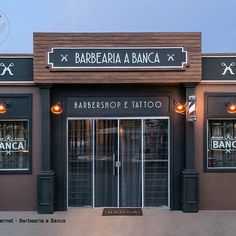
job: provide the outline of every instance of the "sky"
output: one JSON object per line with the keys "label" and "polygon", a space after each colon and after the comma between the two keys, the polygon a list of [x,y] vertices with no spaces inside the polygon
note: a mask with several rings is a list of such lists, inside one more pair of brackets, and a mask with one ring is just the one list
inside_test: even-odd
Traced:
{"label": "sky", "polygon": [[[33,53],[33,32],[202,32],[202,53],[236,53],[236,0],[0,0],[0,15],[5,16],[0,19],[0,53]],[[7,28],[3,27],[7,24]]]}

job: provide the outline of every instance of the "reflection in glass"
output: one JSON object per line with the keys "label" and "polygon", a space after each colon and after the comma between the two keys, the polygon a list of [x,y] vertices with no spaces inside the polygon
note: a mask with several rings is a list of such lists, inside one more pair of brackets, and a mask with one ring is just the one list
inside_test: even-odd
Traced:
{"label": "reflection in glass", "polygon": [[[93,199],[96,207],[142,207],[142,186],[144,191],[144,206],[168,206],[168,119],[122,119],[118,120],[98,119],[88,119],[84,120],[68,120],[68,198],[69,206],[92,206]],[[142,156],[144,160],[143,166],[144,168],[144,187],[142,184]],[[94,193],[92,191],[93,187],[92,182],[94,176]]]}
{"label": "reflection in glass", "polygon": [[96,120],[95,123],[95,207],[117,207],[117,174],[118,176],[116,165],[117,157],[118,135],[117,130],[118,124],[117,120]]}
{"label": "reflection in glass", "polygon": [[120,155],[121,166],[120,171],[120,207],[141,207],[142,203],[142,159],[141,161],[142,155],[142,137],[141,120],[120,120]]}
{"label": "reflection in glass", "polygon": [[69,120],[68,123],[68,206],[72,207],[75,206],[91,206],[92,204],[92,156],[92,120]]}
{"label": "reflection in glass", "polygon": [[168,206],[168,120],[144,120],[144,179],[145,187],[144,185],[145,199],[145,206]]}
{"label": "reflection in glass", "polygon": [[[234,120],[209,120],[208,123],[208,168],[215,168],[236,167],[236,149],[232,147],[230,148],[232,141],[236,139],[236,121]],[[212,139],[215,140],[221,141],[221,148],[217,149],[212,147]],[[224,144],[227,138],[228,135],[228,139],[231,139],[228,144],[229,144],[228,149],[232,149],[227,151],[227,148],[224,148]]]}
{"label": "reflection in glass", "polygon": [[0,170],[28,170],[29,168],[29,138],[28,121],[19,120],[17,121],[0,121]]}

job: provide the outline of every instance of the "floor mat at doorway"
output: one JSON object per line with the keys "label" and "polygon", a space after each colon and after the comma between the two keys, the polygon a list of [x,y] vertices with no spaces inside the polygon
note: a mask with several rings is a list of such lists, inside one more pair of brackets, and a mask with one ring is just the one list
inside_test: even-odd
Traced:
{"label": "floor mat at doorway", "polygon": [[143,216],[143,213],[141,208],[104,208],[103,213],[102,215],[105,216]]}

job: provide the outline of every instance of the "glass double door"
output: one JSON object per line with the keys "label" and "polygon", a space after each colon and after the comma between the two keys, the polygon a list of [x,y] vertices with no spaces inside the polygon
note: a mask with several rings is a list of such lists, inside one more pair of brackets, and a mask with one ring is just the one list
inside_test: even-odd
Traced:
{"label": "glass double door", "polygon": [[146,119],[130,119],[68,119],[68,207],[86,206],[99,207],[122,207],[169,206],[169,167],[168,118]]}
{"label": "glass double door", "polygon": [[97,120],[95,126],[95,207],[101,207],[105,206],[110,207],[142,207],[142,149],[141,120]]}

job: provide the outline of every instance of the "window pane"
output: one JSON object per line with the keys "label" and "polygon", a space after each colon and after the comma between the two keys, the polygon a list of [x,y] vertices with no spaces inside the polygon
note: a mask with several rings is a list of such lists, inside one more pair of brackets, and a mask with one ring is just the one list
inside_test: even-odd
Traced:
{"label": "window pane", "polygon": [[117,207],[117,176],[118,174],[116,169],[115,164],[117,160],[118,134],[118,120],[96,120],[95,123],[95,207]]}
{"label": "window pane", "polygon": [[69,120],[68,123],[68,203],[69,207],[82,206],[92,206],[92,201],[91,194],[92,196],[91,187],[92,178],[91,180],[92,166],[92,120]]}
{"label": "window pane", "polygon": [[158,120],[150,119],[148,120],[144,120],[144,160],[145,194],[145,206],[168,206],[168,120]]}
{"label": "window pane", "polygon": [[0,170],[28,170],[29,168],[29,142],[28,125],[28,121],[0,121]]}
{"label": "window pane", "polygon": [[120,125],[119,130],[120,134],[120,141],[119,154],[121,163],[120,174],[120,207],[141,207],[142,203],[142,164],[141,160],[142,156],[142,131],[141,120],[120,120]]}
{"label": "window pane", "polygon": [[209,120],[208,123],[208,168],[232,168],[236,167],[236,121],[234,120]]}

